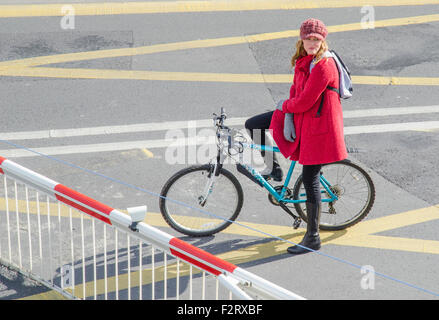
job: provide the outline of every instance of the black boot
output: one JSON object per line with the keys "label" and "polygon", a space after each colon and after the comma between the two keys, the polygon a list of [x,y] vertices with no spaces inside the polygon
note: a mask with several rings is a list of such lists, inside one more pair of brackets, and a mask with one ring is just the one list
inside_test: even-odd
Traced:
{"label": "black boot", "polygon": [[[266,151],[261,150],[261,155],[267,168],[264,169],[261,173],[262,177],[266,180],[271,179],[271,178],[275,181],[282,181],[283,177],[283,173],[276,156],[276,153],[273,151]],[[268,147],[273,147],[273,141],[269,138],[265,132],[264,135],[264,139],[261,139],[261,143]],[[268,170],[271,166],[271,171]]]}
{"label": "black boot", "polygon": [[288,248],[287,251],[292,254],[300,254],[310,252],[307,248],[314,250],[319,250],[321,247],[321,243],[319,235],[319,225],[321,210],[321,203],[314,203],[306,202],[307,216],[308,220],[307,225],[307,230],[304,237],[299,245],[293,246]]}
{"label": "black boot", "polygon": [[271,178],[275,181],[282,181],[283,177],[283,173],[281,168],[277,160],[273,160],[273,165],[271,173],[267,174],[262,174],[262,177],[267,180]]}

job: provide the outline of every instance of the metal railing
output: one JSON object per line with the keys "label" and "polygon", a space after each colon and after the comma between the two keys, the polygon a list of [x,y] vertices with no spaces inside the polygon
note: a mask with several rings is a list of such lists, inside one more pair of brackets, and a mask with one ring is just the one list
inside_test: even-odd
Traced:
{"label": "metal railing", "polygon": [[146,207],[128,209],[129,215],[108,206],[0,156],[0,174],[4,175],[0,188],[0,233],[0,263],[9,266],[70,298],[77,299],[283,299],[299,299],[303,298],[264,279],[143,222]]}

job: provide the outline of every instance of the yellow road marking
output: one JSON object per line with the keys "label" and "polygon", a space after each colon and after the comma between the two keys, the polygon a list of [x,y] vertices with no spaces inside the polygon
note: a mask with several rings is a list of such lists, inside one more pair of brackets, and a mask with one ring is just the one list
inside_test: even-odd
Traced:
{"label": "yellow road marking", "polygon": [[[181,50],[225,46],[299,36],[299,30],[288,30],[286,31],[260,34],[249,36],[227,37],[223,38],[199,40],[162,44],[133,48],[125,48],[55,55],[0,62],[0,75],[7,76],[17,76],[40,77],[98,79],[124,79],[147,80],[182,81],[248,82],[253,83],[290,83],[293,76],[286,74],[263,75],[259,74],[235,74],[213,73],[179,72],[170,72],[127,70],[80,69],[64,68],[34,68],[42,65],[67,62],[148,54]],[[439,78],[413,77],[388,77],[366,76],[353,76],[353,82],[358,84],[393,85],[439,85]],[[376,27],[383,27],[415,24],[439,21],[439,14],[382,20],[374,22]],[[363,29],[359,23],[332,26],[328,26],[329,32],[338,32],[359,30]]]}
{"label": "yellow road marking", "polygon": [[17,300],[66,300],[68,299],[58,292],[53,290],[49,290],[49,291],[41,293],[20,298]]}
{"label": "yellow road marking", "polygon": [[414,252],[430,254],[439,254],[439,241],[431,240],[417,239],[397,237],[370,235],[365,235],[363,236],[357,236],[352,238],[346,239],[341,238],[330,242],[331,244],[353,246],[365,248],[372,248],[384,250],[393,250],[409,252]]}
{"label": "yellow road marking", "polygon": [[[70,211],[70,207],[63,204],[58,205],[58,203],[49,202],[49,209],[46,201],[39,201],[40,213],[41,216],[46,216],[49,211],[51,217],[56,217],[69,218],[71,212],[72,218],[77,219],[81,217],[81,215],[86,219],[91,219],[90,215],[84,214],[73,208]],[[148,212],[144,222],[156,226],[160,226],[164,227],[168,226],[162,217],[160,213],[156,213]],[[26,201],[24,200],[18,200],[18,212],[22,214],[27,214],[28,211]],[[28,202],[29,210],[29,214],[36,215],[38,212],[37,205],[36,201],[31,200]],[[10,214],[15,214],[17,210],[15,199],[8,198],[8,206]],[[6,198],[0,198],[0,210],[5,212],[6,204]],[[123,213],[128,214],[127,210],[118,210]]]}
{"label": "yellow road marking", "polygon": [[233,37],[199,40],[187,41],[161,44],[132,48],[125,48],[101,50],[63,54],[36,57],[23,59],[6,61],[0,62],[0,70],[10,68],[14,68],[33,67],[42,65],[89,60],[107,58],[111,58],[149,54],[191,49],[214,47],[238,44],[246,43],[246,37],[242,36],[236,36],[238,37]]}
{"label": "yellow road marking", "polygon": [[430,133],[434,132],[438,132],[439,130],[439,129],[416,129],[418,130],[413,130],[411,131],[426,132],[430,132]]}
{"label": "yellow road marking", "polygon": [[[128,277],[130,277],[131,288],[139,286],[140,280],[140,271],[142,274],[142,286],[151,284],[153,279],[155,283],[165,280],[165,270],[167,282],[168,281],[178,277],[176,276],[184,277],[190,275],[190,265],[180,261],[177,273],[177,263],[175,262],[167,264],[166,269],[163,265],[159,266],[154,269],[154,276],[151,268],[146,268],[139,271],[133,271],[130,273],[118,274],[118,290],[125,290],[129,288],[128,283]],[[96,282],[96,291],[97,295],[105,295],[105,285],[107,285],[107,293],[116,292],[116,276],[112,276],[105,279],[98,279]],[[47,292],[33,295],[18,299],[21,300],[44,300],[59,296],[57,297],[62,300],[62,295],[53,291],[49,291]],[[95,285],[93,281],[85,282],[85,298],[94,296],[94,291]],[[84,284],[80,283],[74,287],[74,295],[80,299],[84,299]],[[194,276],[203,272],[199,269],[195,267],[192,270],[192,275]],[[73,290],[70,288],[65,290],[72,295]],[[221,254],[217,256],[221,258]]]}
{"label": "yellow road marking", "polygon": [[[368,245],[368,241],[362,241],[369,236],[373,239],[385,239],[386,245],[390,245],[395,250],[404,250],[407,246],[404,244],[398,249],[400,240],[406,238],[394,237],[387,237],[375,236],[374,234],[404,227],[416,224],[439,219],[439,205],[418,209],[364,221],[345,230],[339,231],[322,231],[322,238],[324,243],[333,244],[346,245],[362,243],[366,248]],[[269,238],[268,234],[287,239],[290,237],[298,237],[304,234],[304,229],[300,228],[294,231],[290,226],[284,226],[246,222],[239,222],[239,224],[233,224],[221,232],[224,233],[255,237]],[[409,239],[411,244],[415,244],[419,247],[423,246],[428,249],[425,253],[437,254],[439,247],[439,241],[418,239]],[[148,212],[144,221],[146,223],[158,227],[169,227],[162,217],[160,213]],[[70,211],[66,205],[60,205],[60,217],[69,217]],[[26,201],[18,200],[18,211],[23,214],[27,212]],[[51,216],[58,217],[58,205],[55,203],[50,203],[50,212]],[[29,210],[30,214],[37,214],[36,201],[29,201]],[[8,203],[10,213],[16,213],[15,199],[9,199]],[[40,215],[47,215],[47,207],[46,202],[40,202]],[[79,218],[81,214],[76,209],[72,209],[72,218]],[[0,197],[0,207],[3,211],[5,207],[5,199]],[[436,249],[430,251],[430,244],[435,244]],[[216,221],[215,219],[205,218],[202,221]],[[119,210],[126,214],[127,210]],[[92,219],[85,215],[83,216],[87,219]],[[267,234],[256,231],[260,230]],[[199,220],[197,217],[192,219]],[[355,239],[361,239],[360,242]]]}
{"label": "yellow road marking", "polygon": [[148,158],[153,158],[154,156],[154,154],[149,150],[145,148],[143,148],[142,151]]}
{"label": "yellow road marking", "polygon": [[[227,37],[212,39],[208,39],[187,41],[161,44],[132,48],[126,48],[102,50],[45,56],[14,60],[0,62],[0,71],[4,69],[13,68],[33,67],[50,64],[89,60],[107,58],[111,58],[167,52],[182,50],[204,48],[260,42],[261,41],[272,40],[299,36],[299,30],[287,30],[285,31],[267,33],[245,36]],[[439,14],[380,20],[375,21],[375,28],[383,27],[398,26],[426,23],[439,21]],[[363,30],[361,23],[353,23],[331,26],[327,26],[329,33]]]}
{"label": "yellow road marking", "polygon": [[[434,254],[439,254],[439,241],[418,239],[371,235],[375,233],[398,228],[418,223],[439,219],[439,205],[426,208],[419,209],[365,221],[349,229],[335,232],[321,231],[322,245],[331,244],[393,250]],[[285,254],[287,248],[291,244],[284,241],[274,240],[266,243],[254,245],[218,254],[217,257],[237,265]],[[290,227],[271,225],[254,224],[245,222],[244,224],[259,229],[295,243],[299,242],[304,233],[303,229],[294,230]],[[237,225],[232,225],[222,233],[236,233],[242,235],[258,235],[258,233]],[[152,269],[143,269],[142,274],[142,284],[146,285],[152,283]],[[167,266],[167,280],[176,278],[176,264],[172,263]],[[164,266],[157,267],[154,278],[156,282],[164,281]],[[130,272],[131,278],[131,287],[139,287],[139,271]],[[119,289],[127,289],[128,274],[121,274],[119,278]],[[89,281],[86,285],[86,298],[94,295],[94,283]],[[109,277],[107,282],[109,292],[115,291],[115,277]],[[189,266],[185,264],[180,264],[180,275],[186,277],[189,273]],[[98,295],[104,293],[104,279],[100,279],[96,285]],[[83,285],[78,284],[75,288],[75,294],[82,299]],[[46,297],[38,294],[24,299],[42,299]],[[201,272],[197,269],[193,269],[193,275]]]}
{"label": "yellow road marking", "polygon": [[[439,205],[409,211],[364,221],[348,229],[339,231],[321,231],[322,245],[331,244],[346,246],[351,246],[432,254],[439,254],[439,241],[420,239],[373,235],[377,233],[387,231],[439,219]],[[257,260],[261,260],[278,255],[284,254],[290,243],[279,240],[274,240],[266,243],[254,245],[222,253],[216,256],[237,265]],[[290,226],[269,225],[245,222],[239,223],[253,229],[262,230],[267,233],[295,243],[299,242],[305,231],[302,227],[294,231]],[[271,237],[237,224],[233,224],[221,233],[237,234],[242,236]],[[148,213],[145,222],[155,226],[167,226],[159,213]],[[146,285],[152,282],[152,269],[143,269],[142,274],[142,284]],[[127,289],[128,280],[128,274],[120,274],[119,279],[119,290]],[[167,265],[167,279],[172,279],[176,277],[176,263]],[[139,286],[139,271],[130,272],[132,288]],[[154,279],[158,282],[164,280],[164,266],[156,268]],[[115,289],[115,277],[108,277],[107,282],[107,291],[112,293]],[[94,283],[89,281],[86,285],[86,298],[94,295]],[[104,279],[99,279],[96,284],[97,294],[104,294]],[[56,293],[51,292],[48,297],[46,293],[30,296],[23,299],[46,299]],[[185,264],[180,264],[180,276],[189,275],[189,266]],[[75,295],[82,298],[83,284],[78,284],[75,288]],[[13,202],[9,201],[11,205],[10,210],[15,209]],[[194,275],[201,271],[193,269]],[[0,205],[4,204],[4,199],[0,199]],[[23,202],[19,202],[19,207],[23,206]]]}
{"label": "yellow road marking", "polygon": [[[215,82],[245,82],[262,83],[266,82],[264,78],[261,74],[235,74],[213,73],[178,72],[139,71],[124,70],[86,69],[49,68],[40,67],[36,68],[17,68],[0,71],[1,75],[16,76],[40,77],[57,78],[70,78],[93,79],[118,79],[141,80],[172,81],[192,81]],[[292,82],[292,76],[288,76],[289,81]]]}
{"label": "yellow road marking", "polygon": [[427,222],[433,220],[439,219],[439,204],[434,206],[428,207],[409,211],[391,215],[369,220],[364,221],[348,229],[356,234],[372,234],[382,232],[420,223]]}
{"label": "yellow road marking", "polygon": [[[370,235],[377,232],[395,229],[399,227],[432,220],[439,219],[439,209],[437,205],[416,216],[416,219],[402,220],[400,215],[414,217],[414,212],[419,212],[419,210],[362,222],[359,228],[353,227],[350,231],[330,232],[322,232],[322,242],[326,243],[418,252],[439,254],[439,241],[393,237]],[[253,261],[255,256],[260,259],[283,253],[288,245],[282,241],[272,241],[266,244],[252,246],[242,249],[224,253],[217,256],[236,264]],[[23,76],[30,69],[22,67],[35,66],[52,63],[84,60],[90,59],[90,53],[79,53],[45,57],[40,57],[13,61],[0,64],[3,68],[18,67],[16,74]],[[368,84],[403,84],[438,85],[438,78],[413,78],[377,77],[353,76],[354,82]],[[235,81],[242,82],[245,77],[250,82],[261,82],[261,75],[249,75],[193,73],[135,71],[143,74],[142,77],[151,77],[152,73],[168,81],[174,75],[174,80],[179,78],[178,74],[186,76],[198,76],[198,79],[212,79],[212,76],[234,77]],[[207,45],[213,46],[243,43],[242,38],[247,42],[253,42],[298,36],[297,30],[269,33],[247,37],[222,38],[223,42]],[[199,40],[190,42],[179,43],[145,47],[144,53],[140,53],[143,48],[135,48],[136,53],[127,55],[143,54],[169,51],[170,47],[174,47],[174,50],[201,48]],[[267,232],[275,235],[279,233],[286,239],[297,242],[304,233],[300,228],[295,234],[285,234],[291,231],[291,227],[274,226],[245,223],[256,228],[260,228]],[[438,15],[376,21],[376,27],[397,26],[403,20],[408,24],[413,24],[438,21]],[[237,225],[233,225],[222,232],[252,235],[260,234]],[[58,70],[64,70],[68,72],[85,72],[89,69],[32,68],[34,71],[38,69],[45,72],[59,75]],[[273,82],[291,82],[290,75],[263,75],[265,83],[269,78]],[[110,56],[124,56],[130,49],[100,50],[97,56],[91,59],[102,58],[101,54],[105,52],[110,53]],[[336,32],[352,30],[359,30],[358,24],[329,27],[331,32]],[[155,213],[148,213],[149,218],[154,218],[148,222],[154,225],[166,226],[161,218],[161,223],[157,223],[161,216]],[[138,271],[131,274],[133,286],[138,286]],[[52,215],[58,215],[58,206],[50,203]],[[400,5],[404,2],[408,5],[409,1],[388,1],[387,4]],[[368,233],[363,233],[368,227],[367,222],[375,224],[373,228],[369,229]],[[9,201],[10,211],[14,211],[15,201]],[[90,70],[96,73],[100,72],[107,73],[112,70]],[[92,284],[87,283],[87,292],[91,292]],[[397,226],[391,224],[396,221],[404,221]],[[128,72],[133,73],[133,71],[117,70],[117,73]],[[152,280],[146,276],[144,284]],[[127,274],[119,276],[122,280],[128,276]],[[368,0],[369,5],[378,5]],[[98,287],[103,288],[102,279]],[[76,289],[82,293],[81,285]],[[87,54],[87,57],[80,57],[81,54]],[[53,62],[52,57],[56,57],[57,61]],[[61,216],[67,216],[63,210]],[[336,1],[327,1],[326,3],[333,2],[334,6]],[[205,44],[213,40],[205,40]],[[75,60],[69,60],[73,55]],[[95,14],[109,14],[101,12]],[[148,271],[143,269],[142,274]],[[164,280],[159,277],[157,281]],[[190,45],[185,47],[180,44]],[[44,201],[39,204],[44,206]],[[33,208],[30,213],[35,213]],[[236,10],[246,10],[241,8]],[[52,209],[52,205],[57,207]]]}
{"label": "yellow road marking", "polygon": [[[137,71],[129,70],[95,69],[71,68],[52,68],[38,67],[36,68],[16,68],[4,70],[0,70],[0,74],[4,76],[37,77],[73,79],[102,79],[137,80],[160,81],[212,82],[243,83],[291,83],[294,76],[287,74],[242,74],[220,73],[182,72]],[[406,77],[352,76],[352,81],[354,84],[375,85],[408,85],[435,86],[439,86],[439,77]]]}
{"label": "yellow road marking", "polygon": [[74,8],[74,14],[78,16],[87,15],[91,15],[95,16],[104,15],[141,14],[166,13],[203,12],[265,10],[291,10],[325,8],[334,8],[353,7],[374,6],[378,7],[385,6],[397,6],[430,5],[439,4],[439,0],[389,0],[385,1],[379,0],[321,0],[317,1],[285,0],[242,0],[224,1],[217,0],[215,1],[171,1],[149,2],[124,2],[102,3],[72,3],[50,4],[16,5],[0,5],[0,18],[52,16],[62,16],[66,14],[63,10],[64,5],[68,5]]}
{"label": "yellow road marking", "polygon": [[412,85],[431,86],[435,86],[439,85],[439,77],[391,77],[381,76],[383,77],[375,76],[352,76],[352,82],[355,84],[363,84],[386,85]]}

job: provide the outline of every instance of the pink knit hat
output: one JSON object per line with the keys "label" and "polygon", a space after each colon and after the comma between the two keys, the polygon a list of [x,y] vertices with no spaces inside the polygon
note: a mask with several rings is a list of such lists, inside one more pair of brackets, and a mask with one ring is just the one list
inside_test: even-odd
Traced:
{"label": "pink knit hat", "polygon": [[308,38],[312,36],[317,38],[321,40],[325,39],[328,33],[328,31],[326,27],[323,22],[317,19],[312,18],[303,22],[300,28],[300,38],[303,40]]}

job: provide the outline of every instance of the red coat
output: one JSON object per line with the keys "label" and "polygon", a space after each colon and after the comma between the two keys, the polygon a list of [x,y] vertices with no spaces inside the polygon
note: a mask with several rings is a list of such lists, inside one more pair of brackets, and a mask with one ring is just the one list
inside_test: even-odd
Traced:
{"label": "red coat", "polygon": [[[342,107],[338,93],[325,88],[329,85],[338,89],[339,78],[337,66],[332,58],[324,58],[315,65],[310,75],[309,68],[313,56],[309,55],[296,60],[294,80],[290,90],[290,98],[283,103],[283,111],[276,110],[273,115],[270,126],[270,130],[277,145],[283,155],[304,165],[321,164],[334,162],[348,158],[344,139]],[[293,144],[283,137],[284,113],[294,113],[294,122],[296,133],[296,139]],[[320,117],[316,117],[321,100],[321,94],[325,90],[323,106]]]}

